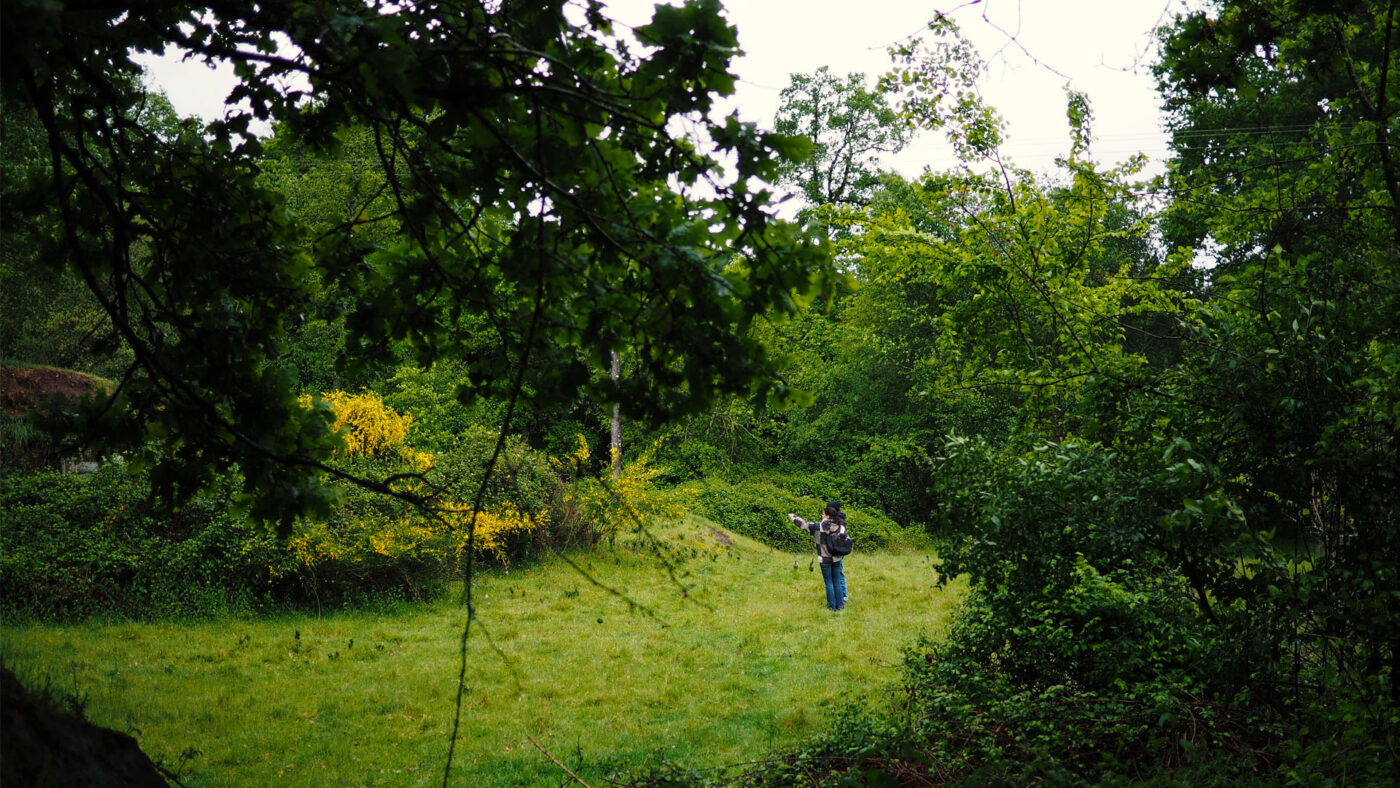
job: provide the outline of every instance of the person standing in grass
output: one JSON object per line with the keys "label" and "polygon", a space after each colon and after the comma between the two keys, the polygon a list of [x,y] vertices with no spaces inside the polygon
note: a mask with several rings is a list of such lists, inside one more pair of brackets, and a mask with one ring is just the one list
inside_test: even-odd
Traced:
{"label": "person standing in grass", "polygon": [[845,533],[845,514],[841,511],[839,501],[827,501],[820,522],[808,522],[793,513],[787,515],[794,524],[813,534],[815,547],[820,560],[826,593],[828,609],[834,611],[843,610],[847,599],[847,589],[842,562],[842,556],[833,555],[828,548],[827,540],[822,537],[830,534]]}

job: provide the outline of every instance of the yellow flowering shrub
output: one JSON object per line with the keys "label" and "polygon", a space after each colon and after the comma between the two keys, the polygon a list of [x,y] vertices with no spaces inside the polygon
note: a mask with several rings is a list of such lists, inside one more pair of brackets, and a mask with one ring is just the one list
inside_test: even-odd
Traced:
{"label": "yellow flowering shrub", "polygon": [[[344,439],[346,456],[395,454],[404,450],[412,416],[400,414],[385,404],[379,394],[368,391],[358,394],[335,391],[322,394],[321,399],[333,413],[332,430]],[[310,394],[299,397],[303,407],[311,408],[315,404]]]}
{"label": "yellow flowering shrub", "polygon": [[[448,577],[459,564],[467,547],[473,509],[453,499],[421,510],[405,502],[347,485],[341,501],[327,523],[302,522],[268,568],[273,582],[299,582],[319,600],[340,593],[354,593],[398,587],[417,595]],[[331,426],[345,441],[337,459],[358,473],[378,478],[397,477],[392,486],[397,491],[421,495],[444,494],[436,485],[450,479],[464,489],[476,489],[470,470],[478,460],[470,451],[440,459],[407,444],[411,419],[388,406],[373,392],[354,394],[331,392],[322,395],[318,404],[310,395],[300,398],[304,407],[327,407],[333,416]],[[548,514],[525,511],[522,504],[496,499],[475,516],[474,553],[505,563],[525,543],[521,540],[550,523]],[[520,472],[505,461],[498,468],[498,475]],[[544,474],[552,482],[554,476],[540,459]]]}
{"label": "yellow flowering shrub", "polygon": [[317,600],[397,588],[416,596],[448,579],[463,560],[474,521],[473,553],[504,564],[535,546],[588,543],[658,519],[680,519],[688,511],[681,494],[661,490],[655,482],[661,471],[651,464],[660,442],[629,459],[617,480],[587,475],[592,458],[587,440],[578,435],[574,451],[561,458],[545,458],[522,443],[509,443],[486,489],[487,501],[477,513],[458,496],[479,488],[483,453],[495,444],[493,434],[467,435],[478,440],[459,443],[439,458],[408,445],[410,418],[387,406],[376,393],[326,393],[317,405],[309,396],[301,399],[306,407],[328,407],[345,445],[337,460],[355,472],[377,478],[395,478],[394,489],[412,494],[442,496],[434,506],[422,509],[381,494],[349,485],[327,523],[301,523],[268,568],[273,582],[298,583]]}
{"label": "yellow flowering shrub", "polygon": [[572,476],[591,458],[591,450],[584,436],[580,434],[575,436],[575,450],[564,458],[549,457],[550,464],[561,474]]}
{"label": "yellow flowering shrub", "polygon": [[[595,537],[612,537],[621,529],[650,525],[655,519],[676,520],[683,518],[688,511],[686,490],[666,491],[657,486],[655,481],[662,471],[651,464],[661,444],[659,439],[629,462],[625,462],[617,479],[612,479],[610,472],[603,478],[578,479],[568,486],[564,499],[569,516],[579,518],[590,528]],[[580,435],[580,450],[586,453],[587,447]]]}
{"label": "yellow flowering shrub", "polygon": [[[508,558],[506,551],[509,536],[528,534],[548,526],[549,518],[547,514],[531,515],[522,512],[511,503],[505,502],[497,506],[496,511],[483,510],[476,517],[473,549],[479,554],[489,554],[502,561]],[[456,555],[459,560],[466,549],[471,522],[472,509],[464,504],[453,504],[446,507],[446,520],[453,529]]]}
{"label": "yellow flowering shrub", "polygon": [[[430,569],[429,574],[443,576],[459,564],[467,548],[472,511],[468,505],[453,502],[443,506],[434,514],[424,514],[412,509],[397,517],[372,517],[332,523],[301,523],[279,562],[269,567],[272,578],[296,577],[319,585],[342,586],[387,575],[393,583]],[[504,502],[493,510],[482,510],[476,518],[474,552],[503,562],[509,559],[508,549],[511,536],[526,535],[548,525],[548,515],[531,516]]]}

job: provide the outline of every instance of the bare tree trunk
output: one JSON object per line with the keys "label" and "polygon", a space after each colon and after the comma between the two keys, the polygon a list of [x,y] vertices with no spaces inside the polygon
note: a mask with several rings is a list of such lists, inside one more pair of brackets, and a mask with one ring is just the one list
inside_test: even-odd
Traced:
{"label": "bare tree trunk", "polygon": [[[621,427],[620,404],[615,402],[612,415],[611,428],[612,477],[615,482],[620,476],[622,465],[621,442]],[[620,355],[615,349],[611,354],[611,377],[615,385],[620,382],[621,366]]]}

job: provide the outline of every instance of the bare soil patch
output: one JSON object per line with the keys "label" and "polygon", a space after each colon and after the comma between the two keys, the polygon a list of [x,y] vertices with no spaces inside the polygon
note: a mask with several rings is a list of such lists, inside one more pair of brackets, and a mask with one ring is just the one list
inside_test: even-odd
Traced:
{"label": "bare soil patch", "polygon": [[0,408],[12,414],[32,410],[56,398],[73,400],[111,389],[110,381],[80,372],[47,367],[0,366]]}

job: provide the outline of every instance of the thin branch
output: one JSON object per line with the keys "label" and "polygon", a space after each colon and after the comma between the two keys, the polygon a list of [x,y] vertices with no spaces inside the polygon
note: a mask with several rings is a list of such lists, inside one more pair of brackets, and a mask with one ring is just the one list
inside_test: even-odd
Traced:
{"label": "thin branch", "polygon": [[586,788],[591,788],[588,783],[581,778],[551,754],[531,736],[527,735],[527,740],[551,761],[568,775],[573,780]]}

